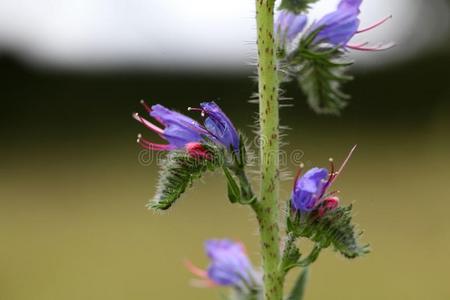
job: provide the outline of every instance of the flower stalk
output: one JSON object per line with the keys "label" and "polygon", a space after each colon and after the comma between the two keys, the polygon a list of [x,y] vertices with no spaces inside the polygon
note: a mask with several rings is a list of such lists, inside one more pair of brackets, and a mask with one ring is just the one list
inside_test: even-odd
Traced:
{"label": "flower stalk", "polygon": [[279,181],[279,133],[278,88],[277,67],[274,34],[274,0],[256,0],[257,37],[258,61],[259,120],[260,130],[260,153],[261,157],[260,168],[260,180],[261,184],[259,201],[252,204],[258,218],[261,243],[261,251],[264,275],[264,300],[281,300],[283,284],[278,268],[280,261],[280,238],[278,220],[279,214],[278,203]]}

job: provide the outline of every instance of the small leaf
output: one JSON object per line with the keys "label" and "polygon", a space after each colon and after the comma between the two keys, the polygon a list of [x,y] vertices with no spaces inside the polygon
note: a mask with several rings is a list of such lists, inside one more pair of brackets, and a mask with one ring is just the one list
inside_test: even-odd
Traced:
{"label": "small leaf", "polygon": [[295,13],[298,14],[305,12],[310,9],[310,5],[318,1],[319,0],[282,0],[278,8],[280,10],[284,9]]}
{"label": "small leaf", "polygon": [[228,197],[231,203],[235,203],[239,201],[241,197],[240,192],[239,186],[238,185],[231,174],[227,167],[223,167],[223,170],[227,180],[228,193]]}
{"label": "small leaf", "polygon": [[289,296],[286,300],[302,300],[304,296],[305,289],[307,281],[308,281],[309,273],[308,268],[305,268],[300,274],[296,281],[292,290]]}
{"label": "small leaf", "polygon": [[177,201],[187,188],[191,186],[194,180],[200,178],[207,170],[211,171],[218,167],[220,167],[223,160],[218,157],[222,154],[209,145],[203,145],[211,154],[211,159],[204,159],[193,157],[182,151],[176,151],[170,152],[161,164],[162,167],[160,173],[159,181],[156,194],[153,199],[148,205],[148,207],[157,210],[166,210],[172,206]]}

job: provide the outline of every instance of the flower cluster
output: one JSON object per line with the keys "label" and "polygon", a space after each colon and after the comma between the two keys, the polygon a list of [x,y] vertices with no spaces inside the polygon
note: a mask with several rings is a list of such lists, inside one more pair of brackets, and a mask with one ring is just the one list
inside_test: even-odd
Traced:
{"label": "flower cluster", "polygon": [[204,173],[222,168],[227,180],[228,195],[231,202],[247,205],[251,204],[255,199],[247,177],[244,170],[246,159],[246,150],[240,135],[229,118],[215,102],[206,102],[200,103],[200,108],[188,108],[189,111],[199,111],[204,120],[200,123],[185,115],[167,108],[159,104],[151,106],[142,101],[140,101],[149,115],[163,126],[156,125],[137,113],[133,113],[133,118],[146,127],[157,134],[168,143],[155,143],[145,139],[139,133],[137,141],[144,149],[167,152],[162,161],[159,161],[161,166],[158,187],[155,195],[148,205],[150,209],[165,210],[170,208],[192,184],[195,180],[201,178]]}
{"label": "flower cluster", "polygon": [[312,35],[314,36],[313,44],[318,44],[325,43],[333,46],[358,50],[363,51],[376,51],[385,50],[392,47],[392,44],[382,44],[370,47],[368,43],[358,44],[349,44],[349,41],[357,34],[369,31],[379,26],[389,19],[390,16],[380,21],[373,25],[363,29],[359,29],[360,21],[359,17],[362,0],[341,0],[336,10],[324,16],[316,22],[315,20],[305,32],[304,30],[307,24],[308,15],[302,14],[297,14],[283,9],[279,14],[275,24],[275,30],[281,44],[286,46],[290,46],[294,42],[296,38],[302,34],[306,38]]}
{"label": "flower cluster", "polygon": [[192,273],[200,278],[199,285],[207,287],[222,286],[232,287],[241,291],[252,292],[259,290],[260,280],[260,274],[254,270],[250,261],[246,254],[244,246],[239,243],[226,239],[220,240],[209,240],[205,242],[205,252],[210,260],[210,264],[206,270],[201,269],[188,262],[187,267]]}
{"label": "flower cluster", "polygon": [[235,151],[239,151],[240,141],[240,136],[230,120],[215,102],[204,102],[200,104],[200,108],[189,108],[189,110],[196,110],[200,111],[202,116],[206,117],[203,123],[203,125],[193,119],[178,112],[169,109],[159,104],[154,105],[150,107],[143,100],[141,102],[148,114],[162,125],[165,128],[161,128],[144,118],[137,113],[133,113],[133,118],[157,134],[168,142],[167,144],[160,144],[151,142],[145,139],[139,133],[137,142],[146,149],[160,151],[169,151],[183,148],[195,155],[202,155],[206,151],[202,148],[201,143],[207,141],[211,141],[216,145],[224,147],[228,150]]}
{"label": "flower cluster", "polygon": [[[360,244],[358,239],[361,233],[352,222],[352,206],[340,206],[340,199],[335,195],[337,191],[328,191],[349,160],[356,146],[351,149],[351,150],[339,169],[335,170],[334,164],[332,159],[330,159],[330,170],[315,167],[306,172],[303,176],[298,175],[294,182],[294,187],[292,191],[290,203],[291,210],[287,222],[288,233],[294,240],[301,237],[309,239],[315,243],[314,249],[309,256],[296,263],[306,266],[315,261],[321,250],[331,246],[337,251],[348,258],[354,258],[365,254],[369,252],[369,246]],[[293,247],[287,249],[285,266],[288,270],[292,259],[295,261],[300,255],[297,248]]]}

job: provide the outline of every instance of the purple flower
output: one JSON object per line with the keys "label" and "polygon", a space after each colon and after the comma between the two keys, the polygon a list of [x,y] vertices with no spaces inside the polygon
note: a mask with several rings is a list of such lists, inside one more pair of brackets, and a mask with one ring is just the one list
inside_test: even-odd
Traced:
{"label": "purple flower", "polygon": [[229,286],[241,289],[246,289],[255,287],[257,275],[252,266],[245,252],[243,245],[227,239],[220,240],[209,240],[205,242],[205,251],[210,260],[210,264],[206,270],[202,270],[188,262],[187,266],[192,273],[200,277],[202,281],[200,283],[205,286]]}
{"label": "purple flower", "polygon": [[335,171],[333,160],[330,158],[330,170],[315,167],[306,172],[303,176],[300,176],[300,171],[295,180],[294,187],[291,196],[291,205],[293,210],[303,213],[308,213],[314,210],[318,209],[319,216],[323,215],[326,211],[334,209],[339,205],[339,198],[332,195],[336,192],[327,193],[328,189],[336,179],[339,174],[340,174],[347,163],[356,147],[354,146],[341,166],[338,171]]}
{"label": "purple flower", "polygon": [[303,30],[307,22],[307,16],[302,14],[296,14],[286,10],[282,10],[279,14],[275,22],[275,32],[282,40],[286,39],[290,42],[296,38]]}
{"label": "purple flower", "polygon": [[312,26],[311,31],[320,30],[315,38],[315,42],[326,42],[338,46],[345,46],[356,33],[360,23],[359,17],[360,12],[359,8],[363,0],[342,0],[339,4],[337,10],[326,15]]}
{"label": "purple flower", "polygon": [[236,151],[238,151],[240,143],[240,138],[238,133],[234,126],[230,120],[215,102],[204,102],[200,104],[202,109],[202,113],[207,116],[204,122],[204,125],[211,135],[216,139],[222,144],[229,148],[231,148]]}
{"label": "purple flower", "polygon": [[138,136],[138,143],[145,148],[151,150],[167,151],[185,148],[188,144],[201,142],[207,139],[227,148],[239,149],[240,139],[238,133],[229,119],[214,102],[207,102],[201,103],[201,109],[195,109],[189,108],[189,110],[200,110],[206,118],[203,125],[192,119],[182,114],[167,108],[159,104],[149,107],[145,102],[141,102],[151,117],[158,121],[164,127],[161,128],[141,116],[137,113],[132,114],[134,118],[149,129],[155,132],[161,137],[166,140],[169,144],[159,144],[143,139],[141,135]]}
{"label": "purple flower", "polygon": [[[338,5],[336,10],[326,15],[314,23],[302,34],[308,36],[313,33],[317,32],[314,40],[314,44],[327,43],[335,46],[363,51],[376,51],[385,50],[392,47],[393,43],[387,44],[382,44],[374,46],[367,46],[368,42],[356,45],[349,44],[349,41],[357,34],[371,30],[379,26],[392,17],[390,16],[364,29],[359,29],[360,21],[359,17],[362,0],[341,0]],[[281,36],[281,40],[284,44],[286,38],[289,43],[304,30],[308,18],[304,15],[297,15],[284,9],[280,14],[276,22],[276,32]]]}
{"label": "purple flower", "polygon": [[292,205],[295,210],[304,212],[308,212],[312,211],[315,207],[323,192],[326,187],[327,179],[329,176],[328,170],[323,168],[313,168],[307,172],[301,177],[296,180],[292,194]]}

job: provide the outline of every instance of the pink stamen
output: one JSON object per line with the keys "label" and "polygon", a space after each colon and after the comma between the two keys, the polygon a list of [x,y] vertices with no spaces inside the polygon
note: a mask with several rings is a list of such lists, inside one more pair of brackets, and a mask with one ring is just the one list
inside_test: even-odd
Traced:
{"label": "pink stamen", "polygon": [[218,286],[218,285],[209,279],[205,279],[203,280],[192,280],[191,282],[192,286],[200,288],[213,288]]}
{"label": "pink stamen", "polygon": [[149,150],[160,151],[169,151],[173,149],[174,148],[170,145],[158,144],[150,142],[142,138],[143,137],[139,134],[138,136],[137,143],[140,145],[144,148]]}
{"label": "pink stamen", "polygon": [[142,124],[149,129],[161,135],[164,133],[164,130],[155,125],[142,117],[137,113],[133,113],[133,118]]}
{"label": "pink stamen", "polygon": [[337,190],[327,193],[326,198],[327,196],[327,198],[338,194],[341,192],[338,190]]}
{"label": "pink stamen", "polygon": [[363,47],[369,44],[369,42],[364,42],[364,43],[353,45],[351,46],[354,47]]}
{"label": "pink stamen", "polygon": [[187,260],[185,260],[184,263],[187,269],[193,274],[203,279],[207,279],[208,278],[207,273],[206,271],[194,265],[191,261]]}
{"label": "pink stamen", "polygon": [[140,101],[141,105],[143,105],[145,109],[149,114],[152,110],[150,107],[151,106],[148,106],[144,100],[142,100]]}
{"label": "pink stamen", "polygon": [[332,183],[337,174],[335,172],[335,168],[334,161],[331,157],[329,160],[330,164],[330,169],[329,176],[325,184],[323,185],[322,190],[319,197],[318,196],[319,202],[315,204],[317,205],[321,203],[321,198],[322,200],[324,196],[326,192],[326,191]]}
{"label": "pink stamen", "polygon": [[301,175],[302,171],[304,167],[304,164],[302,163],[300,163],[299,167],[294,180],[294,188],[295,186],[295,185],[298,179]]}
{"label": "pink stamen", "polygon": [[339,169],[335,174],[336,174],[333,179],[331,183],[335,181],[337,178],[342,172],[344,168],[348,162],[357,146],[358,145],[354,145],[352,149],[350,151],[346,158]]}
{"label": "pink stamen", "polygon": [[[337,178],[343,170],[345,166],[349,160],[354,150],[356,149],[357,145],[355,145],[350,151],[348,155],[341,166],[337,172],[335,172],[335,168],[333,159],[331,157],[330,160],[330,173],[327,181],[323,186],[322,190],[318,199],[319,200],[316,204],[316,206],[322,203],[327,190],[333,183]],[[332,194],[334,193],[333,191]]]}
{"label": "pink stamen", "polygon": [[334,161],[333,158],[331,158],[329,159],[330,165],[330,178],[336,176],[335,169]]}
{"label": "pink stamen", "polygon": [[355,33],[357,34],[369,31],[377,27],[378,27],[387,21],[392,18],[392,15],[391,15],[387,17],[366,28],[359,30]]}
{"label": "pink stamen", "polygon": [[369,52],[377,51],[384,51],[392,48],[396,45],[393,43],[389,43],[385,44],[382,44],[378,46],[372,47],[366,47],[358,45],[349,45],[348,43],[347,47],[354,50],[363,51],[371,51]]}

